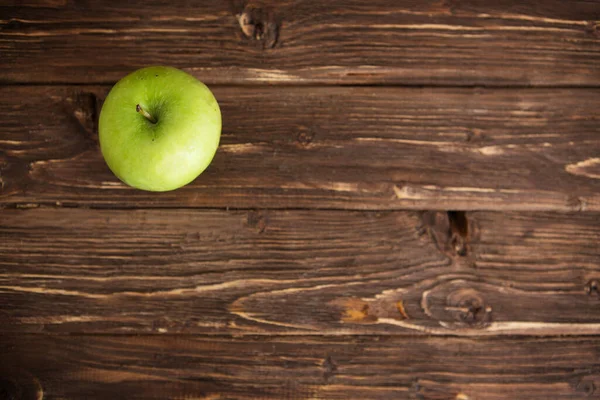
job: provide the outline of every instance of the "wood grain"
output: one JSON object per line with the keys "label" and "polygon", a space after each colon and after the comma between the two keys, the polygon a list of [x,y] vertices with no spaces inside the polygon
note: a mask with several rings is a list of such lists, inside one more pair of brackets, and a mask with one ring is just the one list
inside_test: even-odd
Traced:
{"label": "wood grain", "polygon": [[[1,381],[7,393],[23,387],[36,394],[43,393],[44,399],[112,398],[117,399],[358,399],[455,399],[459,400],[538,399],[587,399],[596,397],[600,378],[598,359],[600,355],[600,339],[594,338],[471,340],[456,338],[332,337],[252,337],[246,338],[161,336],[82,336],[13,335],[0,337],[0,359]],[[37,398],[32,395],[24,400]]]}
{"label": "wood grain", "polygon": [[[399,399],[425,400],[574,399],[599,398],[600,375],[600,1],[436,0],[331,0],[130,1],[8,0],[0,3],[0,399]],[[105,165],[98,147],[98,115],[110,86],[126,74],[145,65],[170,65],[184,69],[212,86],[222,109],[224,123],[221,145],[212,166],[192,184],[178,191],[158,194],[134,190],[119,182]]]}
{"label": "wood grain", "polygon": [[529,210],[600,211],[600,126],[598,90],[576,89],[528,89],[332,88],[217,87],[214,91],[222,109],[224,124],[220,149],[209,169],[190,185],[178,191],[158,194],[136,191],[119,182],[107,168],[98,149],[96,120],[108,87],[57,86],[27,87],[3,87],[0,99],[0,202],[3,206],[52,205],[130,208],[146,207],[301,208],[366,209]]}
{"label": "wood grain", "polygon": [[505,214],[480,212],[463,215],[467,226],[463,231],[455,229],[456,217],[449,218],[447,213],[317,211],[101,210],[39,208],[27,210],[2,210],[0,228],[0,299],[3,331],[113,333],[342,334],[418,334],[484,336],[497,335],[600,334],[598,283],[600,276],[600,227],[598,214]]}
{"label": "wood grain", "polygon": [[164,3],[152,1],[104,2],[101,8],[88,1],[79,2],[49,0],[41,2],[5,2],[0,8],[0,78],[3,83],[113,83],[131,71],[146,65],[170,65],[185,69],[208,83],[332,84],[487,85],[598,86],[600,73],[600,3],[596,0],[562,0],[532,1],[506,0],[491,3],[478,0],[448,1],[375,0],[297,1],[206,1]]}

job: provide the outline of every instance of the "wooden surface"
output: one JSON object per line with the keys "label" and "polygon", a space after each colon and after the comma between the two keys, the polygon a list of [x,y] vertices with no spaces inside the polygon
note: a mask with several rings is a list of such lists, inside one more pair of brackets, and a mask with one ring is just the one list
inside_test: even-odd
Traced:
{"label": "wooden surface", "polygon": [[26,210],[4,210],[0,238],[0,251],[6,254],[0,262],[0,302],[6,306],[2,331],[81,333],[99,333],[340,334],[485,335],[596,334],[600,329],[599,296],[589,285],[600,276],[600,227],[598,214],[524,214],[484,212],[466,213],[467,235],[449,225],[457,223],[445,213],[316,211],[293,211],[145,210],[133,211],[38,208]]}
{"label": "wooden surface", "polygon": [[[419,400],[600,399],[600,2],[593,0],[496,1],[465,0],[237,1],[140,1],[9,0],[0,3],[0,399],[415,399]],[[97,119],[105,96],[117,80],[141,66],[160,64],[182,68],[209,84],[223,110],[223,133],[218,153],[208,170],[189,186],[170,193],[146,193],[126,187],[109,172],[98,149]]]}
{"label": "wooden surface", "polygon": [[64,86],[14,86],[4,88],[0,101],[0,119],[4,128],[0,164],[4,188],[0,205],[57,205],[131,208],[136,207],[302,208],[385,209],[448,209],[600,211],[600,90],[582,89],[348,88],[344,87],[270,88],[215,87],[215,94],[221,106],[224,121],[221,146],[210,168],[192,184],[175,192],[157,194],[131,190],[110,173],[98,149],[96,119],[109,87]]}
{"label": "wooden surface", "polygon": [[178,399],[361,399],[584,399],[597,398],[600,376],[597,365],[600,343],[599,338],[514,338],[490,341],[461,338],[407,338],[368,336],[272,336],[268,338],[248,336],[242,338],[213,336],[65,336],[9,335],[0,344],[0,350],[14,362],[7,369],[13,378],[11,388],[17,384],[33,398],[41,393],[45,398]]}
{"label": "wooden surface", "polygon": [[1,81],[9,83],[113,83],[125,74],[145,65],[171,65],[185,69],[208,83],[246,84],[255,83],[280,84],[403,84],[488,85],[501,86],[544,85],[600,86],[600,3],[596,0],[552,0],[536,1],[506,0],[493,2],[478,0],[343,0],[183,1],[166,4],[156,1],[111,1],[100,8],[90,1],[48,0],[9,1],[14,4],[0,8]]}

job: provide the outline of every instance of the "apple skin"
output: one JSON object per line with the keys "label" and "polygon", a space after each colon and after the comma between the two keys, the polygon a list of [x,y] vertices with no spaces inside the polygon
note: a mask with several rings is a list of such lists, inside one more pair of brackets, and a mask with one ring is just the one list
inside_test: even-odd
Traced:
{"label": "apple skin", "polygon": [[[214,156],[219,144],[222,123],[219,105],[210,90],[194,77],[176,68],[160,66],[154,66],[140,69],[124,77],[112,88],[103,105],[99,120],[99,138],[101,151],[106,162],[113,173],[126,184],[139,189],[158,192],[174,190],[191,182],[207,168]],[[135,109],[138,105],[150,114],[157,122],[152,122]]]}

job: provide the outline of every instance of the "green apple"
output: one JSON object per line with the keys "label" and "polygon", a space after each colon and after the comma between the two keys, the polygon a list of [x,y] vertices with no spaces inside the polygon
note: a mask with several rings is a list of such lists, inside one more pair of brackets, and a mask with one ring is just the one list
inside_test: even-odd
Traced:
{"label": "green apple", "polygon": [[170,67],[155,66],[140,69],[123,78],[112,88],[103,105],[99,120],[99,139],[102,154],[110,169],[120,180],[135,188],[151,191],[167,191],[176,189],[191,182],[208,167],[216,152],[219,142],[221,130],[221,114],[217,101],[209,89],[194,77],[180,70]]}

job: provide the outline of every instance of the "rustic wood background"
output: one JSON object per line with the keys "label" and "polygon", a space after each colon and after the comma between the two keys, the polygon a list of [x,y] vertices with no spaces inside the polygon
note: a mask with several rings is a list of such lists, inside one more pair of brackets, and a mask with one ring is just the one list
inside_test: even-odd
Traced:
{"label": "rustic wood background", "polygon": [[[186,1],[0,0],[0,399],[444,399],[600,399],[600,0],[336,0]],[[97,141],[97,117],[110,86],[126,74],[145,65],[170,65],[186,70],[211,86],[223,110],[223,131],[220,149],[209,169],[185,189],[160,194],[137,191],[119,182],[104,164]]]}

